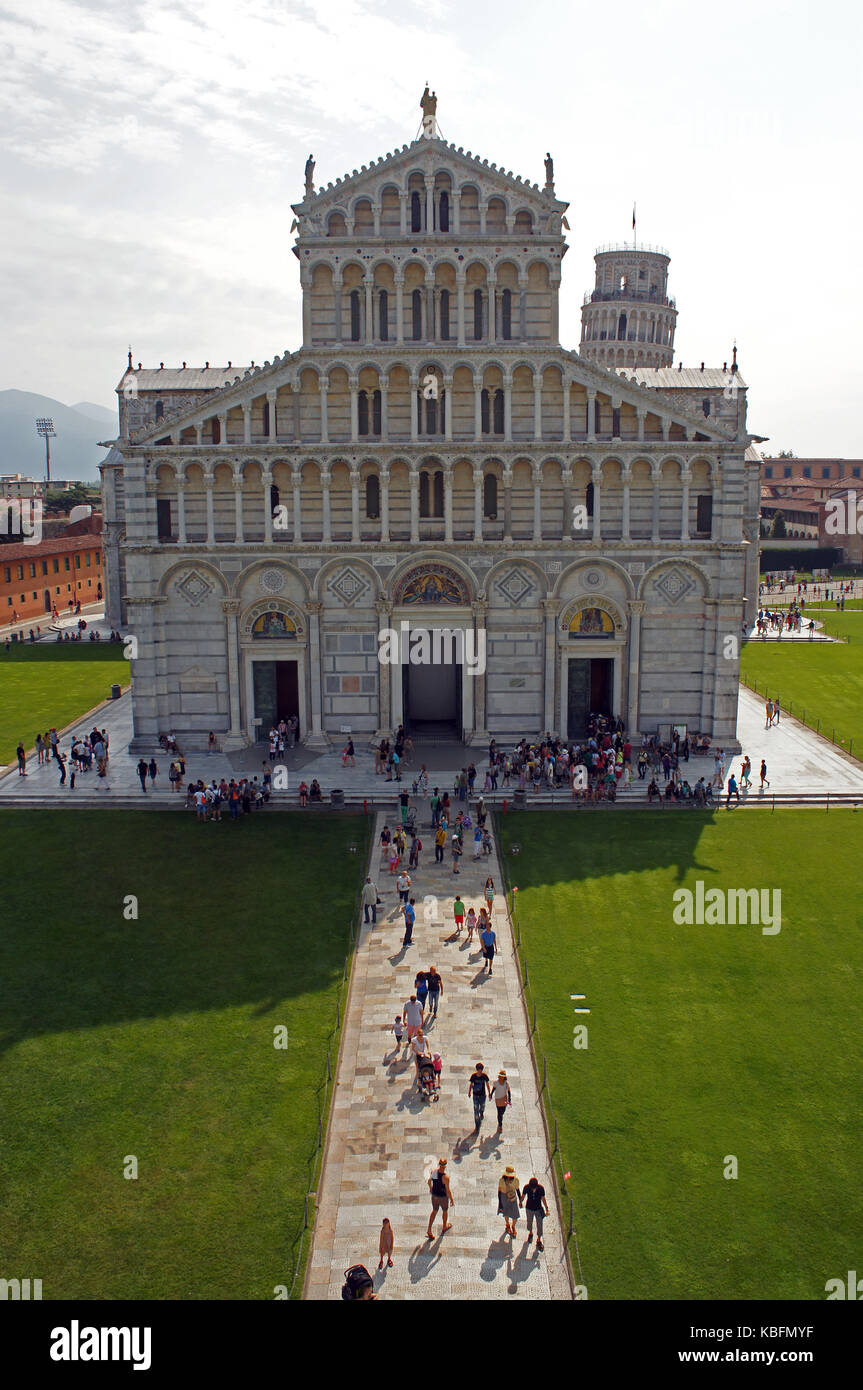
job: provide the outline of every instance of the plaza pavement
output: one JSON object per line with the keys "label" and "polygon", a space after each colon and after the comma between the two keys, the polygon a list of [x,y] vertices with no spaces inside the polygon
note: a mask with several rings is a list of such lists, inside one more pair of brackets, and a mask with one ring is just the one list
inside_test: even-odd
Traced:
{"label": "plaza pavement", "polygon": [[[418,912],[411,946],[401,947],[404,933],[395,882],[381,856],[379,835],[387,816],[378,814],[369,870],[381,896],[377,925],[362,928],[354,963],[305,1292],[306,1299],[340,1299],[344,1272],[352,1263],[366,1264],[381,1298],[403,1300],[569,1299],[571,1292],[554,1183],[519,986],[520,982],[497,854],[474,863],[467,835],[459,876],[453,875],[450,856],[436,866],[428,814],[422,818],[420,868],[410,874]],[[428,1027],[431,1050],[441,1054],[444,1067],[439,1101],[421,1101],[414,1083],[414,1063],[406,1051],[396,1052],[391,1025],[412,993],[415,973],[434,964],[444,980],[439,1015]],[[543,1254],[527,1243],[526,1220],[522,1211],[515,1240],[503,1237],[503,1218],[497,1214],[497,1184],[505,1166],[512,1163],[522,1186],[535,1174],[545,1188],[551,1214],[545,1225]],[[492,976],[485,976],[477,940],[467,945],[467,928],[455,939],[452,906],[457,889],[468,908],[482,906],[482,888],[489,873],[497,888],[493,920],[498,949]],[[513,1097],[500,1137],[496,1134],[496,1108],[490,1099],[478,1134],[466,1085],[478,1060],[493,1079],[504,1067]],[[453,1228],[442,1236],[438,1213],[433,1242],[425,1240],[431,1204],[426,1181],[438,1158],[446,1156],[454,1205],[448,1214]],[[389,1217],[395,1240],[394,1268],[378,1272],[378,1237],[384,1216]],[[423,899],[428,894],[438,898],[439,921],[424,920]]]}

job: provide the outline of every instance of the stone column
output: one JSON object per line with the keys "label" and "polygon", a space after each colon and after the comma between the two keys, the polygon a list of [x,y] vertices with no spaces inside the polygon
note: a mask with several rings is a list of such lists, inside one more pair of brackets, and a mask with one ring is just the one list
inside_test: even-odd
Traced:
{"label": "stone column", "polygon": [[597,543],[601,541],[601,478],[602,474],[601,465],[594,464],[592,468],[593,498],[594,502],[592,540]]}
{"label": "stone column", "polygon": [[453,230],[456,235],[460,235],[460,190],[453,189],[451,192],[451,209],[453,217]]}
{"label": "stone column", "polygon": [[417,392],[418,388],[418,378],[416,372],[412,371],[410,375],[411,440],[413,442],[417,442],[419,429]]}
{"label": "stone column", "polygon": [[204,484],[206,492],[206,509],[207,543],[209,547],[215,544],[214,495],[215,480],[213,474],[204,474]]}
{"label": "stone column", "polygon": [[351,468],[350,473],[351,488],[352,534],[352,544],[358,544],[360,540],[360,473],[358,469]]}
{"label": "stone column", "polygon": [[504,376],[503,388],[504,392],[504,443],[512,443],[512,378],[509,373]]}
{"label": "stone column", "polygon": [[434,229],[434,194],[433,181],[426,177],[425,182],[426,206],[426,220],[425,231],[430,234]]}
{"label": "stone column", "polygon": [[329,747],[329,740],[323,731],[320,622],[320,615],[323,609],[323,603],[311,601],[305,604],[309,626],[309,656],[311,700],[310,704],[311,724],[311,731],[303,741],[306,746],[315,747]]}
{"label": "stone column", "polygon": [[185,478],[178,478],[177,483],[177,514],[178,544],[182,545],[187,544],[185,504]]}
{"label": "stone column", "polygon": [[425,327],[424,340],[430,343],[434,341],[434,288],[433,281],[428,277],[424,283],[425,295]]}
{"label": "stone column", "polygon": [[235,542],[240,544],[244,543],[243,502],[243,476],[242,471],[235,468],[233,475],[234,498],[235,504]]}
{"label": "stone column", "polygon": [[252,411],[251,404],[244,404],[242,408],[244,420],[244,444],[251,444],[251,417]]}
{"label": "stone column", "polygon": [[342,318],[343,314],[342,303],[342,287],[343,289],[341,274],[334,275],[334,304],[335,326],[335,343],[338,345],[342,343],[343,327]]}
{"label": "stone column", "polygon": [[661,479],[661,465],[655,461],[651,464],[651,474],[653,487],[652,508],[652,523],[651,538],[654,543],[660,540],[660,501]]}
{"label": "stone column", "polygon": [[[469,680],[473,688],[473,731],[471,742],[475,744],[486,742],[491,738],[486,725],[486,671],[479,672],[479,663],[476,675],[468,675],[470,668],[466,667],[463,673],[463,679]],[[478,664],[487,651],[487,617],[489,605],[486,601],[481,600],[473,603],[471,609],[474,620],[474,654]]]}
{"label": "stone column", "polygon": [[400,225],[400,235],[405,235],[407,231],[407,212],[408,194],[406,190],[400,190],[399,195]]}
{"label": "stone column", "polygon": [[330,543],[332,539],[331,530],[331,501],[330,497],[331,479],[331,474],[325,471],[321,473],[320,480],[322,491],[322,543]]}
{"label": "stone column", "polygon": [[[374,735],[374,742],[378,743],[384,739],[392,739],[394,735],[391,725],[391,692],[392,666],[378,662],[379,688],[379,726]],[[379,631],[392,626],[392,602],[385,598],[378,598],[375,602]]]}
{"label": "stone column", "polygon": [[504,534],[503,539],[508,542],[512,540],[512,480],[513,476],[511,467],[505,466],[502,472],[502,478],[504,493]]}
{"label": "stone column", "polygon": [[496,304],[497,294],[496,281],[491,278],[488,283],[488,341],[490,345],[496,344]]}
{"label": "stone column", "polygon": [[296,544],[302,541],[301,487],[302,483],[302,476],[301,467],[297,467],[292,470],[293,508],[294,517],[293,540]]}
{"label": "stone column", "polygon": [[404,339],[403,308],[403,291],[404,283],[403,276],[398,276],[395,278],[396,300],[396,340],[397,344],[403,343]]}
{"label": "stone column", "polygon": [[245,746],[246,739],[241,722],[240,660],[237,622],[241,604],[238,600],[222,600],[221,605],[226,625],[227,678],[229,701],[229,727],[224,740],[225,751]]}
{"label": "stone column", "polygon": [[[475,396],[475,442],[481,442],[482,438],[482,411],[481,409],[482,403],[481,399],[483,386],[475,384],[474,388]],[[491,409],[491,403],[489,408]]]}
{"label": "stone column", "polygon": [[587,391],[587,401],[586,410],[587,414],[586,425],[586,435],[588,442],[596,442],[595,421],[595,413],[596,391]]}
{"label": "stone column", "polygon": [[645,433],[646,410],[639,409],[637,413],[638,421],[638,442],[644,443]]}
{"label": "stone column", "polygon": [[541,499],[541,483],[542,471],[540,465],[534,464],[531,469],[534,492],[533,525],[533,542],[540,542],[542,538]]}
{"label": "stone column", "polygon": [[622,540],[630,540],[631,479],[632,475],[631,465],[627,464],[622,470]]}
{"label": "stone column", "polygon": [[466,344],[465,333],[465,280],[464,275],[457,276],[457,347],[464,348]]}
{"label": "stone column", "polygon": [[270,472],[265,471],[262,476],[264,509],[264,539],[267,544],[272,543],[272,500],[271,496],[272,476]]}
{"label": "stone column", "polygon": [[227,413],[218,415],[219,426],[220,444],[222,447],[226,447],[228,442],[227,437]]}
{"label": "stone column", "polygon": [[485,236],[487,228],[486,226],[487,210],[487,204],[484,200],[479,203],[480,227],[480,234]]}
{"label": "stone column", "polygon": [[328,386],[326,381],[322,380],[319,387],[320,399],[321,431],[320,429],[320,442],[324,444],[328,443]]}
{"label": "stone column", "polygon": [[559,339],[559,296],[560,278],[555,278],[549,280],[551,296],[551,320],[550,335],[552,343],[558,343]]}
{"label": "stone column", "polygon": [[267,399],[269,408],[268,417],[268,432],[267,437],[271,442],[275,442],[277,438],[278,425],[277,416],[277,391],[274,390],[267,393]]}
{"label": "stone column", "polygon": [[628,601],[626,606],[629,617],[628,686],[628,693],[626,723],[627,733],[631,740],[638,730],[638,718],[640,675],[640,636],[641,618],[645,608],[645,603],[641,601]]}
{"label": "stone column", "polygon": [[294,437],[295,441],[299,442],[301,438],[301,393],[299,381],[292,386],[292,398],[294,429]]}
{"label": "stone column", "polygon": [[544,617],[545,662],[544,667],[543,733],[547,732],[555,733],[554,722],[556,670],[556,621],[560,605],[558,600],[541,600],[541,607]]}
{"label": "stone column", "polygon": [[564,466],[561,472],[564,495],[564,512],[562,532],[562,540],[575,543],[576,535],[573,528],[574,511],[573,494],[573,474],[570,466]]}
{"label": "stone column", "polygon": [[450,544],[453,539],[453,468],[451,463],[446,463],[443,470],[445,542]]}
{"label": "stone column", "polygon": [[372,272],[369,268],[364,276],[365,300],[365,326],[364,341],[368,343],[374,341],[375,336],[374,329],[373,296],[373,285]]}
{"label": "stone column", "polygon": [[410,537],[412,543],[419,543],[419,472],[413,467],[410,472],[410,526],[411,530]]}
{"label": "stone column", "polygon": [[311,276],[307,274],[301,277],[303,346],[308,348],[311,344],[312,336],[311,309]]}
{"label": "stone column", "polygon": [[564,377],[563,384],[563,441],[566,443],[571,442],[571,382]]}
{"label": "stone column", "polygon": [[542,380],[541,373],[537,370],[534,374],[534,440],[538,441],[542,439]]}
{"label": "stone column", "polygon": [[520,337],[522,341],[527,341],[527,280],[519,278],[519,305],[520,327]]}
{"label": "stone column", "polygon": [[382,210],[380,204],[375,204],[373,207],[374,235],[378,238],[381,234],[381,214]]}
{"label": "stone column", "polygon": [[444,393],[440,403],[440,409],[444,417],[444,437],[446,442],[452,442],[453,436],[453,377],[450,375],[443,378]]}
{"label": "stone column", "polygon": [[384,374],[379,374],[379,388],[381,392],[381,438],[385,443],[388,439],[389,424],[388,413],[388,376]]}
{"label": "stone column", "polygon": [[383,468],[380,474],[381,542],[388,542],[390,538],[389,533],[389,468]]}
{"label": "stone column", "polygon": [[[358,405],[358,377],[351,376],[349,379],[350,401],[351,441],[354,443],[358,442],[359,436]],[[369,423],[371,426],[371,419]]]}
{"label": "stone column", "polygon": [[681,532],[680,537],[682,541],[686,542],[690,539],[689,534],[689,511],[690,489],[692,475],[690,467],[685,467],[681,472],[682,497],[681,502]]}
{"label": "stone column", "polygon": [[481,542],[483,538],[483,500],[482,495],[483,475],[481,470],[474,470],[473,474],[474,486],[474,542]]}

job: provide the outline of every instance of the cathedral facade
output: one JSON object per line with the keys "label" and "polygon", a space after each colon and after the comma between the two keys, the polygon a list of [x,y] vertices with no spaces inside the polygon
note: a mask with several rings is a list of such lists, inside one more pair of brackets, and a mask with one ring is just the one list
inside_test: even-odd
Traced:
{"label": "cathedral facade", "polygon": [[[676,307],[667,297],[667,255],[633,245],[597,252],[597,286],[585,299],[580,352],[561,347],[557,324],[567,204],[556,196],[550,156],[541,187],[443,141],[427,103],[421,137],[317,191],[310,158],[304,196],[294,207],[303,312],[303,346],[250,368],[128,368],[119,385],[120,432],[103,467],[108,619],[138,637],[133,674],[134,747],[151,746],[159,732],[174,729],[186,747],[205,746],[211,729],[228,749],[255,742],[277,717],[298,716],[301,740],[316,748],[344,738],[377,739],[403,724],[414,733],[505,743],[547,730],[575,738],[592,711],[620,715],[633,733],[681,724],[731,746],[735,736],[739,637],[757,592],[760,468],[746,424],[746,387],[736,367],[676,370],[671,364]],[[457,635],[436,662],[416,664],[415,633]]]}

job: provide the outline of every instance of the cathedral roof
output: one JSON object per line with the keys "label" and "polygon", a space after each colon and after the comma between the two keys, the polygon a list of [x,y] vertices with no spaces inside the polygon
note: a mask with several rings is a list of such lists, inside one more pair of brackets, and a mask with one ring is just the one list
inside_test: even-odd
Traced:
{"label": "cathedral roof", "polygon": [[[676,367],[653,368],[647,367],[626,367],[616,368],[618,375],[628,378],[645,387],[664,390],[705,388],[710,389],[724,389],[732,379],[732,374],[728,369],[716,368],[684,368],[680,365]],[[735,374],[738,389],[746,389],[746,383],[738,370]]]}
{"label": "cathedral roof", "polygon": [[191,390],[212,392],[232,383],[243,376],[246,367],[235,367],[230,364],[225,367],[190,367],[147,369],[127,369],[116,389],[122,390],[129,377],[134,377],[136,390],[150,392]]}

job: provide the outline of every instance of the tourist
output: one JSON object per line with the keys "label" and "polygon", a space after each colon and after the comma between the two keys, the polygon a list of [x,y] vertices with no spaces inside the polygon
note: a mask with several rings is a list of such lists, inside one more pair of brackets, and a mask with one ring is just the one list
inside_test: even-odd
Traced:
{"label": "tourist", "polygon": [[402,870],[397,879],[396,885],[399,895],[399,899],[400,903],[407,903],[410,895],[411,881],[410,877],[406,870]]}
{"label": "tourist", "polygon": [[765,785],[769,787],[770,783],[767,779],[767,765],[765,760],[762,760],[760,771],[760,788],[763,789]]}
{"label": "tourist", "polygon": [[355,753],[353,739],[349,737],[343,751],[342,757],[343,767],[349,760],[352,767],[355,767]]}
{"label": "tourist", "polygon": [[24,747],[23,740],[19,740],[16,751],[19,777],[25,777],[28,775],[26,771],[26,752]]}
{"label": "tourist", "polygon": [[474,860],[479,861],[482,855],[483,833],[481,827],[477,824],[474,833]]}
{"label": "tourist", "polygon": [[747,754],[741,768],[741,785],[747,790],[751,784],[751,760]]}
{"label": "tourist", "polygon": [[441,975],[437,972],[436,967],[431,965],[426,976],[430,1017],[437,1017],[439,1002],[443,987]]}
{"label": "tourist", "polygon": [[765,710],[765,728],[771,727],[773,720],[773,704],[771,700],[767,700]]}
{"label": "tourist", "polygon": [[410,1049],[415,1062],[416,1077],[417,1081],[419,1077],[419,1067],[421,1059],[431,1056],[429,1043],[421,1026],[415,1032],[410,1044]]}
{"label": "tourist", "polygon": [[486,902],[489,919],[493,917],[493,904],[495,893],[495,889],[493,879],[489,876],[486,881],[484,888],[484,894]]}
{"label": "tourist", "polygon": [[536,1177],[532,1176],[522,1192],[521,1197],[526,1213],[529,1245],[533,1240],[533,1226],[536,1221],[537,1235],[536,1251],[543,1251],[543,1226],[544,1220],[549,1214],[549,1209],[544,1188],[539,1183]]}
{"label": "tourist", "polygon": [[464,924],[465,912],[465,906],[459,894],[454,901],[454,906],[453,910],[456,929],[455,935],[459,935]]}
{"label": "tourist", "polygon": [[773,702],[773,723],[778,725],[780,722],[780,705],[778,699]]}
{"label": "tourist", "polygon": [[37,755],[37,766],[42,766],[46,760],[45,745],[41,733],[36,736],[35,744]]}
{"label": "tourist", "polygon": [[454,1205],[448,1178],[446,1171],[447,1158],[440,1158],[437,1167],[431,1174],[428,1180],[428,1184],[432,1205],[432,1210],[429,1220],[427,1235],[429,1242],[433,1239],[433,1227],[436,1214],[439,1209],[442,1214],[442,1234],[451,1228],[451,1223],[447,1222],[448,1208]]}
{"label": "tourist", "polygon": [[422,849],[422,843],[418,835],[413,830],[411,833],[411,845],[409,857],[409,869],[417,869],[419,865],[419,855]]}
{"label": "tourist", "polygon": [[441,798],[439,792],[439,788],[435,786],[430,802],[430,806],[432,821],[432,825],[435,829],[439,824],[441,807]]}
{"label": "tourist", "polygon": [[492,1085],[491,1089],[497,1110],[498,1121],[497,1126],[498,1132],[502,1131],[504,1119],[507,1107],[511,1105],[511,1092],[508,1084],[506,1071],[501,1069],[496,1080]]}
{"label": "tourist", "polygon": [[422,1026],[423,1012],[415,995],[412,995],[404,1007],[403,1015],[407,1033],[407,1040],[409,1044]]}
{"label": "tourist", "polygon": [[378,897],[377,889],[370,876],[367,876],[365,882],[362,892],[362,902],[364,909],[364,923],[369,924],[369,913],[371,909],[371,920],[372,924],[376,924],[376,909]]}
{"label": "tourist", "polygon": [[447,841],[447,832],[446,827],[439,824],[435,834],[435,863],[444,863],[444,853]]}
{"label": "tourist", "polygon": [[388,1267],[393,1267],[394,1236],[389,1219],[385,1217],[382,1222],[382,1226],[379,1239],[379,1250],[380,1258],[378,1268],[382,1270],[385,1256]]}
{"label": "tourist", "polygon": [[740,797],[736,779],[732,772],[728,782],[726,802],[726,808],[729,807],[732,796],[734,796],[739,805]]}
{"label": "tourist", "polygon": [[202,785],[199,783],[197,788],[194,792],[194,801],[196,809],[196,818],[200,821],[205,821],[207,818],[207,802],[206,793]]}
{"label": "tourist", "polygon": [[512,1165],[507,1165],[498,1185],[498,1212],[505,1217],[505,1234],[514,1238],[516,1234],[516,1226],[521,1204],[521,1199],[519,1195],[519,1181]]}
{"label": "tourist", "polygon": [[154,758],[151,758],[148,768],[150,780],[155,789],[155,784],[158,773],[158,766]]}
{"label": "tourist", "polygon": [[309,788],[309,800],[312,802],[316,802],[320,803],[322,800],[322,790],[317,779],[313,778]]}
{"label": "tourist", "polygon": [[146,793],[147,787],[148,766],[145,760],[142,757],[138,762],[136,770],[141,784],[142,792]]}
{"label": "tourist", "polygon": [[300,784],[298,789],[299,803],[301,807],[306,807],[308,799],[309,789],[308,784],[303,780]]}
{"label": "tourist", "polygon": [[477,921],[475,909],[471,906],[469,909],[467,914],[468,942],[472,941],[477,924]]}
{"label": "tourist", "polygon": [[[496,935],[492,928],[490,921],[486,919],[485,924],[480,936],[485,963],[483,970],[487,969],[489,977],[493,972],[493,963],[496,947]],[[481,912],[485,915],[485,908]]]}
{"label": "tourist", "polygon": [[423,1027],[425,1022],[425,1013],[428,990],[428,981],[426,973],[421,969],[416,974],[414,983],[415,991],[415,996],[420,1007]]}
{"label": "tourist", "polygon": [[59,764],[60,774],[60,786],[64,785],[66,781],[66,759],[64,755],[58,751],[54,754]]}
{"label": "tourist", "polygon": [[459,874],[458,860],[462,853],[460,839],[458,833],[453,833],[451,843],[452,865],[452,873],[455,875]]}
{"label": "tourist", "polygon": [[415,899],[411,898],[410,901],[402,906],[402,913],[404,917],[405,925],[405,934],[402,945],[404,948],[412,943],[412,932],[415,919]]}
{"label": "tourist", "polygon": [[396,1044],[395,1051],[396,1055],[400,1054],[405,1029],[402,1017],[401,1015],[397,1015],[392,1026],[392,1030]]}
{"label": "tourist", "polygon": [[469,1079],[468,1086],[468,1095],[472,1098],[475,1122],[475,1131],[479,1130],[483,1121],[486,1099],[492,1094],[489,1079],[484,1070],[483,1063],[477,1062],[474,1072]]}

